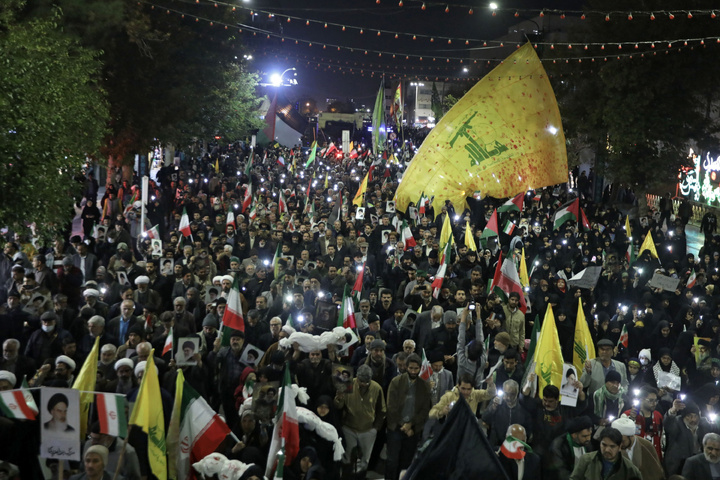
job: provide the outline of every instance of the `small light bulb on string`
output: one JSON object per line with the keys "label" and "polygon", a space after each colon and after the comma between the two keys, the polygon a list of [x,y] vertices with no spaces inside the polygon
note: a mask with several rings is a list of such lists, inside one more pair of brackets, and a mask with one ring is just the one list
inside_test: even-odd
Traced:
{"label": "small light bulb on string", "polygon": [[400,38],[398,37],[400,36],[396,33],[394,37],[396,39]]}
{"label": "small light bulb on string", "polygon": [[601,50],[604,50],[605,49],[605,45],[602,45],[601,48]]}
{"label": "small light bulb on string", "polygon": [[588,45],[585,45],[584,48],[584,50],[588,50]]}
{"label": "small light bulb on string", "polygon": [[287,23],[290,23],[291,22],[291,18],[287,18]]}
{"label": "small light bulb on string", "polygon": [[712,12],[711,13],[711,18],[714,19],[715,19],[717,15],[716,14],[714,11]]}
{"label": "small light bulb on string", "polygon": [[361,34],[364,34],[364,30],[362,29],[361,28],[359,33]]}
{"label": "small light bulb on string", "polygon": [[416,40],[416,34],[415,36],[414,34],[412,39],[415,40]]}
{"label": "small light bulb on string", "polygon": [[426,10],[426,6],[424,2],[421,7],[421,10],[424,10],[422,11]]}
{"label": "small light bulb on string", "polygon": [[431,37],[430,42],[434,42],[434,38]]}
{"label": "small light bulb on string", "polygon": [[483,42],[483,47],[487,47],[487,42]]}
{"label": "small light bulb on string", "polygon": [[519,13],[517,10],[514,15],[516,18],[519,17]]}
{"label": "small light bulb on string", "polygon": [[675,17],[673,13],[670,13],[669,15],[669,19],[672,20],[674,20]]}
{"label": "small light bulb on string", "polygon": [[687,16],[688,19],[692,19],[693,17],[692,13],[690,11]]}
{"label": "small light bulb on string", "polygon": [[655,48],[655,44],[653,43],[652,42],[650,46],[652,50],[653,49]]}
{"label": "small light bulb on string", "polygon": [[565,19],[566,17],[567,16],[563,13],[560,15],[560,19]]}
{"label": "small light bulb on string", "polygon": [[469,15],[472,15],[474,12],[472,8],[470,8],[468,12]]}
{"label": "small light bulb on string", "polygon": [[610,20],[610,16],[608,15],[610,14],[606,15],[605,20],[607,22],[611,21]]}
{"label": "small light bulb on string", "polygon": [[401,7],[403,7],[403,2],[404,1],[400,0],[398,5]]}
{"label": "small light bulb on string", "polygon": [[309,26],[310,25],[310,21],[308,20],[306,20],[306,26]]}
{"label": "small light bulb on string", "polygon": [[545,15],[544,11],[541,11],[539,14],[540,17],[544,17]]}
{"label": "small light bulb on string", "polygon": [[655,20],[656,17],[655,17],[654,13],[651,12],[650,17],[649,17],[651,21]]}
{"label": "small light bulb on string", "polygon": [[342,31],[346,31],[346,27],[344,26],[342,26]]}
{"label": "small light bulb on string", "polygon": [[326,22],[324,25],[324,28],[328,28],[328,24]]}
{"label": "small light bulb on string", "polygon": [[628,15],[628,20],[631,21],[633,20],[633,15],[631,14]]}
{"label": "small light bulb on string", "polygon": [[622,44],[618,44],[618,49],[621,50],[622,50]]}
{"label": "small light bulb on string", "polygon": [[634,48],[637,49],[639,48],[639,45],[637,44],[636,43]]}
{"label": "small light bulb on string", "polygon": [[379,31],[377,31],[377,36],[381,36],[381,32]]}
{"label": "small light bulb on string", "polygon": [[572,49],[573,48],[571,44],[569,44],[568,47],[568,49]]}
{"label": "small light bulb on string", "polygon": [[586,15],[584,14],[582,14],[580,18],[581,20],[585,20],[586,19]]}
{"label": "small light bulb on string", "polygon": [[466,40],[465,43],[465,45],[469,45],[469,40]]}
{"label": "small light bulb on string", "polygon": [[446,5],[445,12],[445,13],[449,13],[449,5]]}

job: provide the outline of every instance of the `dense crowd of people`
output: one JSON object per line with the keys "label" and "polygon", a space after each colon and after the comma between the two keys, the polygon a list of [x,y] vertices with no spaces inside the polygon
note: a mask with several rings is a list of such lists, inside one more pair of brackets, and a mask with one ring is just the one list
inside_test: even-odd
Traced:
{"label": "dense crowd of people", "polygon": [[[0,265],[0,341],[0,392],[20,388],[25,377],[30,387],[70,387],[98,337],[101,345],[95,391],[125,394],[131,409],[150,354],[159,374],[166,423],[171,415],[177,372],[225,419],[232,432],[216,451],[250,466],[240,478],[264,478],[279,388],[286,364],[295,383],[308,391],[307,408],[332,427],[345,449],[341,462],[336,461],[333,441],[300,425],[300,452],[284,470],[285,479],[363,478],[371,470],[395,480],[437,433],[461,396],[476,416],[509,479],[720,479],[719,403],[720,397],[720,238],[708,234],[698,256],[686,252],[685,217],[670,218],[666,203],[656,217],[631,218],[626,232],[624,215],[611,205],[589,201],[591,184],[583,174],[580,203],[591,226],[569,221],[554,229],[553,214],[575,194],[564,185],[527,193],[522,209],[498,213],[500,232],[482,236],[491,215],[505,200],[468,198],[468,209],[437,198],[414,204],[405,213],[396,209],[392,198],[406,166],[402,156],[383,159],[363,154],[322,156],[307,164],[307,149],[272,147],[260,151],[238,144],[216,148],[202,157],[182,156],[160,170],[150,187],[146,226],[141,224],[138,178],[110,183],[99,200],[96,187],[82,205],[82,235],[59,237],[47,246],[20,232],[6,239]],[[580,307],[595,343],[596,357],[566,383],[578,393],[574,407],[561,402],[560,384],[534,392],[535,373],[526,371],[532,333],[551,307],[565,363],[573,363],[575,325]],[[110,478],[124,454],[119,471],[126,479],[153,478],[142,438],[123,439],[102,433],[96,418],[91,418],[81,462],[64,465],[80,478]],[[38,423],[0,417],[0,469],[27,478],[41,478],[36,452],[41,430]],[[355,290],[362,276],[355,306],[353,346],[331,344],[318,350],[303,348],[297,332],[318,336],[343,323],[340,305]],[[519,293],[501,295],[487,288],[501,258],[525,259],[529,275],[522,312]],[[230,344],[224,346],[219,332],[233,284],[240,285],[244,330],[226,332]],[[448,218],[455,241],[440,286],[435,277],[441,267],[440,235]],[[593,265],[602,269],[595,286],[577,287],[571,278]],[[647,286],[658,270],[680,282],[674,291]],[[162,354],[169,332],[176,338],[196,338],[193,342]],[[647,250],[633,258],[650,233],[658,256]],[[178,362],[178,348],[188,347],[188,362]],[[367,174],[366,193],[355,195]],[[182,222],[185,211],[189,220],[189,233]]]}

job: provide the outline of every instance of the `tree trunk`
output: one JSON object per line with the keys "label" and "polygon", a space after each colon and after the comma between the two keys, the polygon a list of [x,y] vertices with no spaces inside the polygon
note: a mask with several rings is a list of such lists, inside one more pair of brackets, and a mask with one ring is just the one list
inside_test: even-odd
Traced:
{"label": "tree trunk", "polygon": [[114,158],[112,154],[108,156],[106,176],[106,186],[114,184],[115,167]]}
{"label": "tree trunk", "polygon": [[650,210],[648,206],[647,191],[647,187],[643,185],[639,185],[635,188],[635,192],[638,205],[638,217],[649,216]]}
{"label": "tree trunk", "polygon": [[127,180],[130,183],[132,183],[133,177],[134,165],[132,164],[123,164],[122,167],[122,179],[123,181]]}

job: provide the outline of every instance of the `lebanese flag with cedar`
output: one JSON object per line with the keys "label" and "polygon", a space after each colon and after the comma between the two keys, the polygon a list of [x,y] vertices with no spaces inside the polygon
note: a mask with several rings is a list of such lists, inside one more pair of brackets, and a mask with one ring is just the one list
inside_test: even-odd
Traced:
{"label": "lebanese flag with cedar", "polygon": [[424,348],[422,350],[422,362],[421,369],[419,375],[421,379],[428,381],[431,376],[433,372],[431,365],[429,361],[426,356]]}
{"label": "lebanese flag with cedar", "polygon": [[493,286],[502,290],[506,296],[513,292],[519,293],[520,298],[519,307],[524,315],[527,311],[527,306],[517,270],[514,263],[511,258],[505,258],[499,271],[496,271],[496,275],[493,281]]}
{"label": "lebanese flag with cedar", "polygon": [[227,327],[244,332],[245,330],[241,299],[240,289],[239,285],[238,278],[235,278],[227,299],[227,305],[222,320],[223,328]]}
{"label": "lebanese flag with cedar", "polygon": [[282,389],[278,402],[278,407],[275,418],[275,424],[266,467],[266,477],[272,478],[272,473],[275,467],[276,457],[281,448],[284,448],[285,457],[284,462],[285,466],[290,465],[299,452],[299,426],[297,409],[294,397],[291,388],[291,381],[290,377],[289,364],[286,364]]}
{"label": "lebanese flag with cedar", "polygon": [[191,236],[191,231],[190,227],[189,218],[187,214],[186,208],[183,208],[183,211],[179,226],[180,231],[185,238]]}

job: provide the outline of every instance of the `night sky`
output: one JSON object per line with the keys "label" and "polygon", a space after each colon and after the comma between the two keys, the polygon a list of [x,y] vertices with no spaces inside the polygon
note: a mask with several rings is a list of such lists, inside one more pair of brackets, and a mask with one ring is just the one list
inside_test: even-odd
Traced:
{"label": "night sky", "polygon": [[[432,56],[466,57],[473,54],[480,56],[488,53],[477,40],[490,40],[505,34],[509,26],[538,14],[524,9],[554,8],[581,9],[581,2],[553,0],[548,6],[534,0],[517,0],[510,4],[497,3],[501,9],[493,16],[486,2],[480,3],[475,1],[436,3],[427,2],[425,10],[421,9],[422,1],[403,0],[403,7],[398,6],[399,0],[355,0],[283,0],[271,1],[251,0],[242,4],[246,7],[256,9],[248,25],[286,37],[284,42],[275,37],[243,35],[243,39],[254,52],[254,67],[265,73],[281,72],[288,67],[296,67],[298,86],[282,88],[291,100],[307,97],[315,98],[322,109],[326,98],[353,98],[357,104],[371,105],[384,72],[391,84],[396,85],[399,78],[411,79],[428,77],[432,80],[479,78],[490,70],[477,65],[442,61],[432,62]],[[453,38],[452,45],[445,39],[412,38],[412,33]],[[390,54],[364,53],[365,49],[397,53],[395,58]],[[423,62],[411,57],[408,61],[402,55],[424,55]],[[329,23],[327,28],[321,23],[306,24],[306,19]],[[391,32],[377,34],[378,29],[401,34],[397,40]],[[289,38],[314,42],[312,46],[294,41]],[[474,5],[472,14],[468,14],[468,7],[459,5]],[[260,12],[273,12],[276,16],[272,18]],[[344,31],[331,23],[347,26]],[[337,50],[337,46],[353,48],[354,53],[345,48]],[[363,34],[353,27],[364,27]],[[338,65],[344,68],[345,74],[337,70]],[[458,39],[470,39],[470,45]],[[287,22],[287,16],[298,17]],[[468,66],[469,72],[463,72],[463,66]],[[477,80],[467,80],[471,86]],[[348,68],[357,69],[352,75]],[[358,69],[366,69],[363,76]]]}

